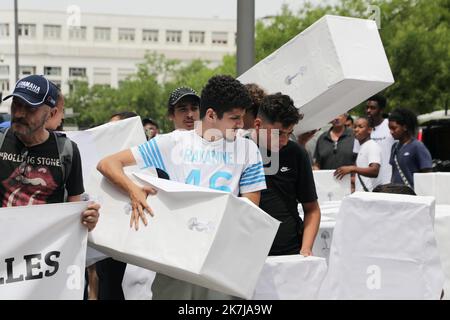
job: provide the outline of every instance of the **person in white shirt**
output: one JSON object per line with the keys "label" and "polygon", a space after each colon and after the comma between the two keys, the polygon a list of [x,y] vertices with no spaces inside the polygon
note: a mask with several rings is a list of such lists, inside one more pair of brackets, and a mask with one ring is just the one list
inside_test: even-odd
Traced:
{"label": "person in white shirt", "polygon": [[[382,157],[382,164],[380,168],[379,178],[383,184],[391,183],[392,167],[389,162],[391,153],[392,146],[395,140],[394,139],[390,132],[388,119],[383,118],[383,113],[387,103],[386,98],[380,94],[376,94],[368,99],[366,103],[366,114],[373,129],[371,135],[371,139],[381,147]],[[360,145],[356,138],[353,152],[358,154]]]}
{"label": "person in white shirt", "polygon": [[[159,135],[143,144],[107,157],[100,161],[97,167],[100,172],[111,181],[129,194],[133,210],[130,222],[130,228],[134,225],[137,231],[140,218],[147,225],[146,213],[153,215],[152,210],[146,200],[148,194],[156,194],[152,187],[140,187],[135,184],[124,174],[123,167],[138,164],[141,168],[154,167],[166,172],[171,180],[221,190],[245,197],[259,206],[260,191],[266,188],[262,159],[257,146],[251,139],[236,137],[236,131],[243,127],[243,115],[252,102],[247,89],[237,80],[228,76],[215,76],[210,79],[202,91],[200,106],[200,122],[193,131],[177,130],[171,133]],[[153,299],[230,299],[231,297],[214,291],[163,275],[157,274],[152,287]]]}
{"label": "person in white shirt", "polygon": [[372,191],[377,186],[382,183],[379,177],[379,173],[382,162],[381,147],[371,139],[371,133],[372,129],[369,124],[369,119],[362,117],[355,122],[354,131],[355,137],[359,142],[361,146],[356,161],[356,165],[339,167],[334,174],[337,179],[342,179],[347,174],[356,174],[355,183],[355,191]]}

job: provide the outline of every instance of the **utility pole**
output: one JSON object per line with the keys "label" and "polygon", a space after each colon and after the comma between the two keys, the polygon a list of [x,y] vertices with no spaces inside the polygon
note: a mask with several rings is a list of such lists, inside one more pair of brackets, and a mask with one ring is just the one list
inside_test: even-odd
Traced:
{"label": "utility pole", "polygon": [[18,28],[18,0],[14,0],[14,9],[15,29],[15,81],[17,82],[19,79],[19,55]]}
{"label": "utility pole", "polygon": [[239,76],[249,69],[254,65],[255,57],[255,39],[254,41],[255,33],[255,0],[237,0],[237,75]]}

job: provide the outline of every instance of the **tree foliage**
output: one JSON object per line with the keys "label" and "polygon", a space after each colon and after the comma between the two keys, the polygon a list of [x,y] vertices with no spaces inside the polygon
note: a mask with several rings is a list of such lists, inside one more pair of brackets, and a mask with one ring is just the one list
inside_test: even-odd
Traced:
{"label": "tree foliage", "polygon": [[[333,5],[326,3],[315,7],[308,0],[297,13],[285,5],[279,15],[257,21],[255,43],[256,61],[260,61],[326,14],[368,18],[371,14],[368,9],[372,5],[379,6],[381,14],[381,26],[380,33],[396,84],[386,89],[385,93],[388,98],[388,110],[399,106],[413,108],[418,114],[444,108],[448,101],[449,68],[450,56],[448,36],[450,16],[450,0],[341,0]],[[216,67],[211,67],[209,61],[195,60],[187,65],[154,53],[148,53],[144,62],[138,65],[137,73],[121,83],[117,89],[96,85],[88,88],[87,83],[79,82],[72,83],[74,88],[66,101],[67,107],[72,108],[78,115],[77,121],[80,126],[87,127],[108,121],[111,114],[118,111],[128,110],[136,112],[143,117],[151,117],[159,121],[163,129],[170,130],[170,124],[166,117],[168,96],[173,89],[180,86],[190,86],[200,93],[209,78],[216,74],[225,74],[236,75],[236,55],[224,57],[222,64]]]}

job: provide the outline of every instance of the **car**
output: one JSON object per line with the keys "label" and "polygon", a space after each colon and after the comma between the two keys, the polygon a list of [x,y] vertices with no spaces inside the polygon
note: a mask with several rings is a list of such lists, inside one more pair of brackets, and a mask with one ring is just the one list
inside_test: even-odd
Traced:
{"label": "car", "polygon": [[419,122],[421,129],[419,133],[419,139],[423,142],[430,152],[433,160],[433,167],[434,171],[443,171],[450,172],[450,112],[446,112],[443,110],[437,111],[427,115],[423,115],[418,117]]}

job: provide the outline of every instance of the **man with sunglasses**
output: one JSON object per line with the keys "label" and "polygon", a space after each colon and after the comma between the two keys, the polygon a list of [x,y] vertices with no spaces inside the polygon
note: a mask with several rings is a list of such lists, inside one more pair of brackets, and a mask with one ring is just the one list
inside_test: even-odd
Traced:
{"label": "man with sunglasses", "polygon": [[[4,98],[4,100],[12,98],[11,111],[11,127],[7,130],[2,129],[0,148],[0,207],[6,207],[80,201],[81,195],[84,191],[80,155],[76,144],[64,136],[51,132],[46,129],[47,122],[57,116],[58,88],[42,76],[32,75],[19,80],[12,94]],[[86,226],[89,231],[94,228],[98,220],[99,204],[90,204],[82,214],[82,224]],[[70,161],[70,166],[65,166],[61,159],[58,139],[65,139],[64,142],[72,149]]]}

